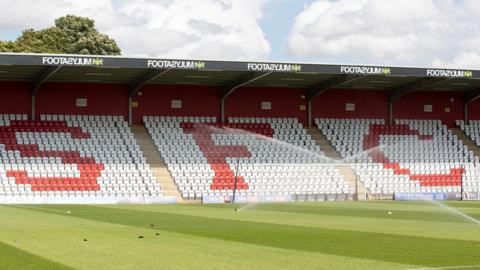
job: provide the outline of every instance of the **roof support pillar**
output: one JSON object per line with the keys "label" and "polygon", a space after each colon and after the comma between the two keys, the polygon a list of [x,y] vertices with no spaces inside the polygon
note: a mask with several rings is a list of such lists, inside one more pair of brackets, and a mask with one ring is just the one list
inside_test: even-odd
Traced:
{"label": "roof support pillar", "polygon": [[145,74],[138,78],[133,82],[130,84],[128,96],[128,122],[129,126],[131,126],[133,122],[133,109],[132,107],[133,99],[143,86],[156,79],[162,76],[171,70],[172,69],[153,69],[155,70],[151,70]]}
{"label": "roof support pillar", "polygon": [[327,90],[333,88],[340,86],[340,85],[354,81],[364,77],[363,75],[340,75],[327,80],[323,81],[307,90],[309,91],[308,92],[307,97],[309,101],[310,101],[314,99]]}
{"label": "roof support pillar", "polygon": [[133,110],[132,109],[132,99],[130,96],[128,99],[128,122],[129,126],[132,126],[132,116],[133,118],[132,114]]}
{"label": "roof support pillar", "polygon": [[144,85],[162,76],[171,70],[172,69],[156,69],[150,71],[142,76],[138,78],[132,83],[130,84],[129,91],[129,98],[133,98]]}
{"label": "roof support pillar", "polygon": [[465,123],[468,123],[468,118],[469,120],[468,115],[468,109],[469,103],[465,103],[464,106],[464,119]]}
{"label": "roof support pillar", "polygon": [[220,119],[223,124],[225,121],[225,98],[221,98],[220,104],[221,106],[220,117],[221,115]]}
{"label": "roof support pillar", "polygon": [[327,90],[337,87],[343,84],[351,82],[359,79],[364,76],[357,75],[351,76],[353,75],[340,75],[330,79],[323,81],[307,90],[307,96],[308,124],[310,127],[314,124],[313,121],[313,105],[312,101]]}
{"label": "roof support pillar", "polygon": [[307,102],[308,119],[308,126],[311,127],[312,127],[313,118],[312,115],[312,101],[310,98]]}
{"label": "roof support pillar", "polygon": [[37,96],[33,95],[31,97],[31,119],[32,121],[35,120],[36,114],[35,116],[36,112],[36,97]]}
{"label": "roof support pillar", "polygon": [[465,94],[465,99],[464,97],[465,103],[465,104],[469,104],[474,101],[480,98],[480,88],[479,88]]}
{"label": "roof support pillar", "polygon": [[464,100],[464,114],[465,122],[468,122],[469,118],[468,115],[469,109],[469,105],[480,97],[480,88],[478,89],[476,89],[470,92],[465,93]]}
{"label": "roof support pillar", "polygon": [[389,117],[388,122],[391,126],[394,122],[393,115],[393,101],[389,100],[388,103],[388,109]]}
{"label": "roof support pillar", "polygon": [[52,76],[62,68],[62,66],[52,66],[48,67],[34,80],[33,85],[31,96],[31,120],[36,120],[36,97],[42,86],[44,82],[45,82]]}
{"label": "roof support pillar", "polygon": [[264,72],[260,73],[256,72],[249,72],[232,81],[225,85],[223,88],[221,96],[221,111],[220,113],[221,117],[221,121],[222,123],[226,122],[225,113],[225,99],[235,91],[239,88],[271,74],[273,72]]}
{"label": "roof support pillar", "polygon": [[32,95],[35,96],[37,95],[43,83],[46,81],[63,67],[61,66],[50,66],[52,67],[47,67],[42,74],[39,75],[34,82],[34,86],[32,90]]}
{"label": "roof support pillar", "polygon": [[452,80],[452,78],[442,78],[429,77],[425,78],[422,78],[414,82],[408,83],[391,90],[389,96],[389,100],[393,102],[394,101],[399,99],[405,95],[411,92],[416,90],[423,89],[448,81]]}

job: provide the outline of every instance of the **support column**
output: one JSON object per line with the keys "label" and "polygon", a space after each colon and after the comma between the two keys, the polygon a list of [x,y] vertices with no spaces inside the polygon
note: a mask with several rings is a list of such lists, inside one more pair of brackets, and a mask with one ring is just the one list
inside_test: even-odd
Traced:
{"label": "support column", "polygon": [[225,97],[222,97],[221,100],[221,112],[220,121],[223,123],[225,123]]}
{"label": "support column", "polygon": [[49,78],[59,71],[62,67],[63,66],[50,66],[45,68],[41,75],[37,77],[35,81],[33,81],[33,86],[31,94],[31,120],[36,120],[36,97],[38,94],[44,82],[48,81]]}
{"label": "support column", "polygon": [[132,120],[133,116],[132,115],[132,98],[136,96],[143,86],[160,77],[169,72],[172,69],[154,69],[147,72],[141,76],[131,83],[129,87],[128,98],[128,122],[129,126],[132,126],[133,121]]}
{"label": "support column", "polygon": [[128,122],[129,126],[132,126],[132,99],[130,96],[128,99]]}
{"label": "support column", "polygon": [[31,97],[31,120],[34,121],[36,117],[36,97],[37,96],[33,95]]}
{"label": "support column", "polygon": [[468,102],[464,104],[464,119],[465,123],[468,123],[468,107],[469,103]]}
{"label": "support column", "polygon": [[308,113],[308,126],[311,127],[312,127],[312,102],[310,98],[308,101],[307,107]]}
{"label": "support column", "polygon": [[390,100],[388,105],[389,119],[389,124],[393,124],[394,123],[393,116],[393,102],[391,101]]}
{"label": "support column", "polygon": [[247,85],[272,73],[272,72],[263,73],[255,72],[247,72],[236,79],[228,83],[224,86],[221,88],[223,89],[221,93],[221,118],[220,120],[224,123],[226,119],[225,118],[225,99],[235,91],[241,87]]}

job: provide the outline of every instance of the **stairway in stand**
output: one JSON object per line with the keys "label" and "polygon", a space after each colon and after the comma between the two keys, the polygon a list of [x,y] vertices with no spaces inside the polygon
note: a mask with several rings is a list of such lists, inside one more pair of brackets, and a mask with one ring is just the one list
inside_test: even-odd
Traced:
{"label": "stairway in stand", "polygon": [[161,158],[160,154],[157,149],[147,130],[144,126],[132,126],[131,128],[135,138],[143,154],[151,168],[165,195],[168,196],[176,196],[179,203],[185,202],[182,197],[173,179],[164,162]]}
{"label": "stairway in stand", "polygon": [[[361,181],[357,181],[357,176],[352,168],[347,164],[339,164],[335,166],[344,178],[350,187],[355,187],[358,196],[358,200],[365,200],[366,196],[366,190],[364,185]],[[328,141],[326,137],[315,127],[307,127],[306,129],[308,133],[312,138],[320,147],[327,157],[332,159],[338,161],[342,160],[342,157]]]}
{"label": "stairway in stand", "polygon": [[463,143],[465,145],[469,148],[469,150],[473,152],[475,156],[476,156],[480,157],[480,147],[478,147],[475,143],[469,136],[465,134],[465,132],[458,128],[454,128],[452,129],[451,129],[453,134],[457,136]]}

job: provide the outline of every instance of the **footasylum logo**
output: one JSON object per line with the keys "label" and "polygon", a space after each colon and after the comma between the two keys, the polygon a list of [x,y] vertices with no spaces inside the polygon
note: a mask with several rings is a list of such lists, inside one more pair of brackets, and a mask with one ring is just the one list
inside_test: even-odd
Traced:
{"label": "footasylum logo", "polygon": [[103,60],[102,58],[80,57],[75,57],[47,56],[42,58],[42,64],[49,65],[62,65],[83,66],[103,66]]}
{"label": "footasylum logo", "polygon": [[247,70],[252,71],[268,71],[289,72],[301,72],[303,67],[299,64],[290,64],[270,63],[248,63],[247,66]]}
{"label": "footasylum logo", "polygon": [[204,61],[197,61],[175,60],[147,60],[147,66],[150,68],[159,68],[180,69],[205,69],[206,66]]}
{"label": "footasylum logo", "polygon": [[381,67],[361,66],[342,66],[340,68],[340,72],[342,73],[351,74],[355,74],[376,75],[389,75],[392,73],[391,72],[390,68],[386,67]]}
{"label": "footasylum logo", "polygon": [[430,77],[440,77],[459,78],[469,78],[473,77],[473,73],[472,71],[462,70],[455,70],[435,69],[428,69],[426,75]]}

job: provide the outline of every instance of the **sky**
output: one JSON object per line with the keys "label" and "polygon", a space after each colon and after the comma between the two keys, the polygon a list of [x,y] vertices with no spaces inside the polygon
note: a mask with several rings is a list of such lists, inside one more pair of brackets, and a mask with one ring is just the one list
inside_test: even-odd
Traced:
{"label": "sky", "polygon": [[480,69],[480,0],[474,0],[81,0],[0,0],[0,40],[13,40],[26,28],[40,29],[52,26],[54,19],[67,14],[86,16],[95,20],[97,28],[117,41],[124,55],[136,57],[183,58],[195,59],[300,62],[402,66],[438,67]]}

